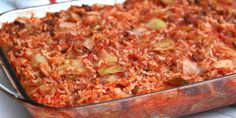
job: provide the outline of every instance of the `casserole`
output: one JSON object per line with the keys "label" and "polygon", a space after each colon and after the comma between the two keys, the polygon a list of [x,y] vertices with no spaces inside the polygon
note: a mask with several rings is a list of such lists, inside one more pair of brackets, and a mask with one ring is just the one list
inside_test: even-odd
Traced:
{"label": "casserole", "polygon": [[14,0],[14,2],[10,1],[13,3],[15,2],[15,4],[17,8],[21,8],[32,7],[41,5],[45,5],[52,4],[56,3],[70,1],[68,0],[59,0],[53,1],[55,0],[41,1],[31,1],[25,0],[24,2],[20,1],[16,1],[16,3]]}
{"label": "casserole", "polygon": [[[27,96],[22,92],[20,96],[16,94],[15,97],[26,100],[23,102],[35,117],[49,117],[53,116],[64,117],[111,117],[111,115],[114,117],[151,117],[178,117],[184,115],[201,111],[203,108],[207,109],[211,109],[217,107],[231,104],[235,102],[235,83],[234,74],[212,80],[185,86],[177,88],[164,91],[156,92],[151,93],[134,97],[130,97],[123,99],[101,103],[93,105],[82,106],[77,108],[55,108],[43,106],[34,102],[24,96]],[[1,20],[6,20],[5,18],[10,16],[14,18],[10,20],[13,20],[20,15],[30,15],[33,13],[37,17],[43,16],[43,8],[48,8],[45,12],[50,11],[49,9],[54,9],[59,10],[52,6],[48,6],[46,7],[40,7],[41,11],[34,10],[39,8],[28,9],[27,12],[28,13],[16,11],[17,15],[11,12],[2,16]],[[2,56],[3,63],[2,69],[7,68],[6,70],[10,71],[8,75],[9,79],[13,76],[15,79],[14,74],[5,58]],[[57,4],[66,7],[59,7],[62,8],[67,8],[74,3],[79,4],[80,0],[79,2],[71,2],[63,4]],[[12,94],[16,92],[11,89],[5,89],[8,93]],[[14,86],[18,86],[18,91],[22,91],[19,86],[19,81],[16,85],[12,82]],[[202,98],[207,98],[203,100]],[[4,89],[4,87],[1,88]]]}

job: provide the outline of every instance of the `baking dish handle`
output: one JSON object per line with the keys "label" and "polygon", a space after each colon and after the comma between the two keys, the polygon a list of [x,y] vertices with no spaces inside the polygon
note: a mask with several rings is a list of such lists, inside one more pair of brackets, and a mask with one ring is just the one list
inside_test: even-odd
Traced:
{"label": "baking dish handle", "polygon": [[0,90],[9,95],[16,98],[22,98],[19,96],[21,96],[15,88],[10,75],[9,74],[2,62],[2,60],[0,60]]}

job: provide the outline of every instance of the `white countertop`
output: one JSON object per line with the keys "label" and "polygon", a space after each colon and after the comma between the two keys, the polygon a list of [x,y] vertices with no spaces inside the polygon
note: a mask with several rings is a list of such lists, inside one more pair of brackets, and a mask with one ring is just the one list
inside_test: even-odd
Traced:
{"label": "white countertop", "polygon": [[31,116],[27,110],[21,105],[17,103],[13,100],[11,99],[3,93],[1,91],[0,94],[0,118],[31,118]]}
{"label": "white countertop", "polygon": [[[0,93],[0,118],[31,118],[31,117],[28,111],[21,105],[17,103],[1,92]],[[225,108],[222,108],[206,112],[190,116],[184,118],[236,118],[236,105],[228,107]],[[1,13],[6,11],[15,9],[15,6],[10,4],[9,2],[3,2],[6,1],[12,1],[10,0],[0,0],[0,13]]]}

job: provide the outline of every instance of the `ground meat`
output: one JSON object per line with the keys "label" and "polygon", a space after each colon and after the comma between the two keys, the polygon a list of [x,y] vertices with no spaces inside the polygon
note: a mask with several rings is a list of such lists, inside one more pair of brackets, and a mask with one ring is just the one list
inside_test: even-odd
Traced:
{"label": "ground meat", "polygon": [[226,0],[229,2],[223,2],[219,0],[168,0],[168,2],[164,0],[128,0],[123,4],[117,4],[113,6],[103,6],[99,5],[91,6],[83,5],[82,7],[74,6],[65,11],[61,11],[57,13],[48,13],[46,17],[42,18],[18,18],[14,23],[5,23],[0,30],[0,46],[4,48],[12,65],[16,72],[23,86],[31,98],[39,103],[55,107],[78,106],[106,101],[158,91],[176,87],[206,80],[236,72],[236,50],[235,46],[236,40],[236,26],[233,19],[236,17],[236,2],[232,0]]}

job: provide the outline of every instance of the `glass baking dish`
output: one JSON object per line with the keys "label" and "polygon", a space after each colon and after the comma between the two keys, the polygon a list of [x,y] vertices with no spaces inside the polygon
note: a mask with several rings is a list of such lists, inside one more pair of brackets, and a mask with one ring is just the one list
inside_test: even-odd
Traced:
{"label": "glass baking dish", "polygon": [[[229,105],[236,103],[236,74],[229,75],[205,81],[172,89],[131,97],[100,103],[83,106],[72,108],[55,108],[41,105],[32,100],[22,93],[22,87],[20,87],[20,83],[14,79],[16,75],[14,73],[6,58],[2,55],[0,59],[0,89],[16,101],[24,105],[35,118],[75,118],[79,117],[84,118],[90,117],[95,118],[123,118],[121,117],[130,118],[166,118],[179,117],[212,109]],[[81,1],[76,1],[44,6],[12,11],[5,13],[0,16],[0,28],[2,23],[10,22],[14,21],[18,17],[30,17],[34,14],[34,17],[41,17],[45,16],[46,12],[57,12],[61,10],[66,10],[72,5],[79,5],[86,4],[91,5],[95,3],[108,4],[113,4],[116,2],[120,3],[124,1],[110,0],[103,0],[102,2],[91,0],[79,0]]]}

